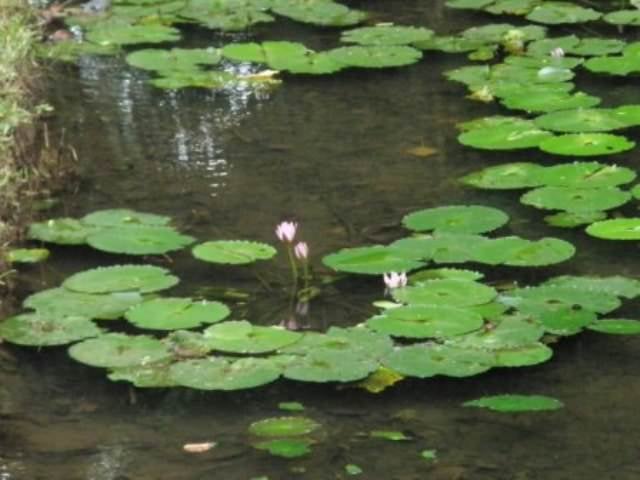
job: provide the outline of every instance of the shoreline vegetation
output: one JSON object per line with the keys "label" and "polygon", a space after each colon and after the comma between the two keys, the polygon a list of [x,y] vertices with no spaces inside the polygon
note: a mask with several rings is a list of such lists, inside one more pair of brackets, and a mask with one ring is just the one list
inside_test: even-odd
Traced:
{"label": "shoreline vegetation", "polygon": [[0,0],[0,93],[0,182],[0,311],[7,309],[7,295],[11,291],[12,267],[8,257],[11,246],[23,238],[25,228],[38,208],[60,188],[73,169],[71,162],[74,152],[60,141],[50,139],[44,115],[52,110],[44,101],[42,89],[42,70],[35,58],[35,51],[42,38],[36,10],[23,0]]}

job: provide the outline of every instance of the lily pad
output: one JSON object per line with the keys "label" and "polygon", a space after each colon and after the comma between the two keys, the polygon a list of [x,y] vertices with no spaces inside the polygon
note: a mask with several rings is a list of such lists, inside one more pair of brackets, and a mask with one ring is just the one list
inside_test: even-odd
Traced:
{"label": "lily pad", "polygon": [[543,343],[536,342],[531,344],[513,348],[498,349],[494,351],[496,366],[503,367],[520,367],[537,365],[545,362],[552,358],[553,354],[553,350]]}
{"label": "lily pad", "polygon": [[138,388],[165,388],[179,386],[169,376],[169,363],[160,362],[147,365],[139,365],[130,367],[118,368],[114,369],[108,374],[108,378],[113,381],[126,381]]}
{"label": "lily pad", "polygon": [[509,257],[504,263],[510,266],[530,267],[550,265],[560,263],[569,259],[575,254],[575,247],[570,243],[563,240],[549,237],[534,241],[530,241],[528,245],[523,245],[523,247],[511,252]]}
{"label": "lily pad", "polygon": [[502,190],[527,188],[544,185],[544,181],[540,179],[539,173],[543,171],[545,167],[537,164],[521,162],[522,163],[509,163],[486,168],[482,170],[466,175],[461,179],[463,183],[477,188]]}
{"label": "lily pad", "polygon": [[289,0],[273,0],[271,10],[278,15],[284,16],[296,21],[321,26],[332,26],[339,27],[355,25],[365,20],[367,16],[365,12],[347,7],[329,0],[318,0],[299,2],[292,2]]}
{"label": "lily pad", "polygon": [[313,350],[295,360],[288,363],[284,369],[283,377],[293,380],[322,383],[329,382],[351,382],[364,379],[377,370],[380,366],[377,361],[353,351],[330,351],[324,349],[320,350]]}
{"label": "lily pad", "polygon": [[63,282],[63,286],[72,291],[88,293],[104,293],[134,291],[142,293],[149,293],[169,288],[178,283],[179,279],[169,274],[169,271],[163,268],[149,265],[118,265],[109,267],[101,267],[77,273],[68,278]]}
{"label": "lily pad", "polygon": [[614,310],[620,306],[620,301],[616,296],[603,291],[597,291],[592,289],[584,290],[568,286],[556,285],[540,285],[542,286],[521,288],[510,291],[507,296],[501,297],[501,301],[505,301],[527,315],[538,316],[550,311],[560,311],[570,307],[579,307],[586,310],[598,313],[607,313]]}
{"label": "lily pad", "polygon": [[180,39],[180,31],[175,28],[158,24],[151,23],[149,24],[132,25],[124,24],[108,24],[90,29],[86,36],[87,41],[103,46],[114,45],[125,45],[141,43],[159,43],[176,41]]}
{"label": "lily pad", "polygon": [[246,321],[228,321],[207,328],[203,333],[205,342],[214,349],[225,352],[248,354],[264,353],[276,350],[296,342],[302,337],[301,333],[291,331],[278,327],[255,326]]}
{"label": "lily pad", "polygon": [[245,31],[250,27],[259,23],[270,22],[274,20],[273,16],[269,15],[266,11],[270,6],[271,2],[267,0],[190,0],[185,8],[179,11],[179,15],[186,19],[197,23],[209,29],[220,30],[227,32]]}
{"label": "lily pad", "polygon": [[621,335],[640,335],[640,321],[636,320],[618,318],[620,319],[601,319],[593,323],[587,327],[588,329],[602,333]]}
{"label": "lily pad", "polygon": [[491,321],[493,322],[487,328],[447,340],[447,344],[463,350],[470,349],[476,349],[484,351],[496,351],[500,350],[520,348],[534,344],[544,335],[544,328],[538,323],[531,320],[527,317],[520,315],[505,315]]}
{"label": "lily pad", "polygon": [[266,450],[272,455],[285,458],[297,458],[309,454],[311,451],[308,440],[297,438],[286,438],[282,439],[277,439],[258,442],[253,444],[254,447],[260,450]]}
{"label": "lily pad", "polygon": [[537,320],[541,323],[547,332],[554,335],[567,336],[577,334],[584,328],[594,322],[597,318],[595,313],[587,310],[570,307],[565,307],[550,311],[544,312],[537,316]]}
{"label": "lily pad", "polygon": [[254,422],[249,427],[249,433],[256,436],[269,438],[288,437],[294,437],[308,435],[319,429],[321,425],[310,418],[299,416],[293,417],[282,417],[270,418]]}
{"label": "lily pad", "polygon": [[571,133],[605,132],[628,127],[629,123],[616,109],[594,108],[581,108],[573,110],[566,110],[548,113],[537,117],[534,121],[537,126],[544,129],[558,132]]}
{"label": "lily pad", "polygon": [[422,58],[422,51],[408,46],[380,45],[372,46],[359,46],[341,47],[326,52],[332,59],[346,67],[373,68],[388,68],[404,66],[416,63]]}
{"label": "lily pad", "polygon": [[49,249],[37,248],[22,248],[20,249],[10,249],[7,253],[7,260],[11,263],[38,263],[44,261],[49,257],[50,253]]}
{"label": "lily pad", "polygon": [[606,212],[597,211],[593,212],[563,212],[565,211],[551,215],[545,216],[544,219],[549,225],[561,228],[574,228],[579,226],[586,225],[605,219],[607,216]]}
{"label": "lily pad", "polygon": [[11,343],[27,346],[54,346],[63,345],[83,339],[100,335],[102,331],[87,317],[71,315],[67,316],[58,316],[47,313],[35,312],[13,316],[0,322],[0,338]]}
{"label": "lily pad", "polygon": [[417,305],[441,305],[461,307],[484,304],[489,302],[495,298],[497,294],[495,289],[477,282],[451,279],[444,279],[440,280],[432,280],[424,282],[416,286],[411,286],[395,289],[391,292],[396,301]]}
{"label": "lily pad", "polygon": [[597,238],[612,240],[640,240],[640,218],[617,218],[596,222],[586,228],[586,233]]}
{"label": "lily pad", "polygon": [[476,148],[490,150],[507,150],[532,148],[536,147],[545,140],[553,137],[552,133],[541,129],[537,127],[532,123],[508,125],[510,124],[484,128],[477,128],[463,133],[458,136],[458,141],[464,145]]}
{"label": "lily pad", "polygon": [[26,298],[23,303],[23,307],[35,309],[43,315],[58,316],[80,316],[95,319],[102,319],[109,320],[121,317],[127,309],[143,301],[143,297],[137,292],[123,292],[107,293],[102,295],[76,292],[63,288],[55,288],[38,292]]}
{"label": "lily pad", "polygon": [[564,187],[542,187],[529,191],[520,198],[521,203],[542,209],[561,210],[572,212],[585,212],[604,211],[618,207],[628,202],[631,198],[631,194],[616,187],[596,188]]}
{"label": "lily pad", "polygon": [[183,49],[175,48],[170,50],[154,49],[148,49],[140,50],[130,53],[126,58],[127,63],[135,67],[147,70],[158,71],[162,72],[167,71],[185,71],[197,70],[204,65],[215,65],[219,63],[221,59],[221,55],[219,51],[213,48],[201,49]]}
{"label": "lily pad", "polygon": [[580,133],[578,134],[571,134],[561,135],[545,139],[539,143],[539,148],[543,151],[552,154],[574,156],[586,156],[609,155],[624,152],[633,149],[636,143],[623,136],[601,133]]}
{"label": "lily pad", "polygon": [[341,271],[355,273],[379,275],[393,271],[400,272],[413,270],[424,266],[423,262],[418,261],[410,254],[405,253],[399,249],[377,245],[344,249],[335,253],[325,256],[322,261],[327,266],[337,271]]}
{"label": "lily pad", "polygon": [[132,336],[116,333],[110,333],[75,344],[69,348],[69,355],[77,361],[91,366],[107,368],[117,368],[143,366],[172,358],[172,354],[166,345],[154,338],[146,336]]}
{"label": "lily pad", "polygon": [[211,241],[200,244],[193,248],[193,255],[197,258],[207,262],[225,264],[247,264],[252,263],[258,260],[264,260],[272,258],[277,252],[272,246],[264,243],[234,240],[228,241]]}
{"label": "lily pad", "polygon": [[640,295],[640,280],[622,276],[610,276],[604,277],[563,275],[565,276],[554,277],[546,281],[543,285],[549,285],[569,287],[589,291],[602,292],[624,298],[631,299],[635,298]]}
{"label": "lily pad", "polygon": [[219,322],[231,314],[227,306],[219,302],[209,302],[205,301],[195,302],[188,298],[156,298],[145,302],[134,307],[127,311],[125,316],[128,321],[140,328],[164,330],[187,329],[197,327],[203,324],[209,324]]}
{"label": "lily pad", "polygon": [[530,13],[526,15],[526,19],[539,23],[555,25],[560,24],[569,24],[582,23],[597,20],[602,16],[602,13],[590,8],[583,7],[569,2],[551,1],[546,1],[541,4],[533,8]]}
{"label": "lily pad", "polygon": [[584,67],[590,71],[597,73],[604,73],[612,75],[625,76],[634,73],[640,72],[640,56],[624,55],[625,54],[618,56],[609,56],[595,57],[588,60],[584,63]]}
{"label": "lily pad", "polygon": [[508,108],[522,110],[529,112],[551,112],[579,108],[587,108],[597,106],[601,101],[599,97],[592,96],[582,92],[571,94],[556,92],[539,93],[529,91],[525,88],[519,94],[505,97],[501,103]]}
{"label": "lily pad", "polygon": [[181,249],[193,243],[195,239],[191,236],[183,235],[169,227],[149,227],[142,226],[138,227],[111,228],[98,231],[89,235],[86,240],[89,245],[95,249],[112,253],[118,253],[132,255],[158,255]]}
{"label": "lily pad", "polygon": [[407,228],[420,232],[427,231],[476,234],[488,232],[496,229],[507,223],[509,218],[503,211],[493,208],[474,205],[468,206],[451,206],[439,207],[417,211],[405,216],[402,221]]}
{"label": "lily pad", "polygon": [[632,10],[620,10],[608,13],[602,18],[606,22],[615,25],[621,25],[640,26],[640,9],[634,9]]}
{"label": "lily pad", "polygon": [[464,407],[473,407],[486,408],[494,411],[510,413],[537,411],[548,411],[560,409],[565,405],[557,399],[551,397],[536,395],[519,395],[507,394],[503,395],[489,396],[470,401],[463,403]]}
{"label": "lily pad", "polygon": [[239,359],[219,357],[210,357],[212,358],[188,360],[175,363],[170,367],[169,377],[179,385],[200,390],[238,390],[258,387],[272,382],[278,379],[281,373],[280,368],[269,359],[261,358],[243,358]]}
{"label": "lily pad", "polygon": [[384,25],[381,26],[365,27],[346,31],[342,33],[341,41],[363,45],[409,45],[416,42],[427,41],[434,35],[433,31],[423,27]]}
{"label": "lily pad", "polygon": [[637,176],[635,172],[629,168],[595,162],[570,162],[572,163],[558,164],[543,169],[536,172],[536,177],[540,179],[546,186],[557,186],[587,188],[599,188],[612,187],[633,181]]}
{"label": "lily pad", "polygon": [[84,224],[100,227],[121,227],[138,226],[157,227],[166,226],[171,222],[171,217],[136,211],[129,209],[109,209],[96,211],[86,215],[79,220]]}
{"label": "lily pad", "polygon": [[79,220],[71,218],[59,218],[31,224],[29,228],[28,237],[32,239],[59,244],[68,245],[80,245],[85,243],[87,237],[93,230],[93,228],[82,223]]}

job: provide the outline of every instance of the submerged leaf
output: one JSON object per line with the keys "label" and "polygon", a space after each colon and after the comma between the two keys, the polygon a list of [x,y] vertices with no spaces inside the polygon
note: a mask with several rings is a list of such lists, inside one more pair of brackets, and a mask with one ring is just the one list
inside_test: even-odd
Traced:
{"label": "submerged leaf", "polygon": [[474,407],[485,408],[499,412],[517,412],[540,411],[556,410],[564,407],[563,403],[554,398],[537,395],[500,395],[484,397],[463,403],[464,407]]}

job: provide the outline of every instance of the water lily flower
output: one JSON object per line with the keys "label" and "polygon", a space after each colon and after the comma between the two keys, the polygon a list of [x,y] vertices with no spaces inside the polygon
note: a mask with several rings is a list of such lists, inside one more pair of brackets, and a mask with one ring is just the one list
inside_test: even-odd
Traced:
{"label": "water lily flower", "polygon": [[296,258],[303,261],[307,260],[308,256],[309,249],[307,243],[305,242],[300,242],[295,245],[294,251]]}
{"label": "water lily flower", "polygon": [[275,232],[277,237],[283,242],[292,243],[295,237],[298,225],[296,222],[286,221],[282,221],[277,227]]}
{"label": "water lily flower", "polygon": [[565,54],[564,50],[560,47],[556,47],[550,51],[550,56],[557,59],[562,58],[566,55]]}
{"label": "water lily flower", "polygon": [[388,274],[384,273],[383,277],[385,285],[390,289],[393,289],[406,286],[407,284],[407,277],[406,273],[402,272],[402,273],[391,272]]}

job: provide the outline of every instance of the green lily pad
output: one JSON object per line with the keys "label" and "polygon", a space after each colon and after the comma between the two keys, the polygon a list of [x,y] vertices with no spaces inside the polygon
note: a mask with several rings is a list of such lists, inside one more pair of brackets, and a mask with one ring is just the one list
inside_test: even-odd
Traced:
{"label": "green lily pad", "polygon": [[228,241],[210,241],[200,244],[193,248],[193,255],[197,258],[207,262],[225,264],[247,264],[252,263],[258,260],[264,260],[272,258],[277,252],[272,246],[264,243],[234,240]]}
{"label": "green lily pad", "polygon": [[295,412],[304,411],[305,409],[304,405],[302,403],[298,402],[281,402],[278,404],[278,408],[285,411],[290,411]]}
{"label": "green lily pad", "polygon": [[498,0],[487,6],[484,10],[495,15],[526,15],[534,7],[539,4],[539,0]]}
{"label": "green lily pad", "polygon": [[411,440],[411,437],[407,436],[407,435],[400,431],[382,430],[374,430],[369,433],[369,437],[393,441],[404,441]]}
{"label": "green lily pad", "polygon": [[597,238],[612,240],[640,240],[640,218],[617,218],[596,222],[586,228],[586,233]]}
{"label": "green lily pad", "polygon": [[278,327],[255,326],[246,321],[227,321],[207,328],[203,333],[205,342],[214,349],[225,352],[248,354],[264,353],[276,350],[296,342],[302,337],[301,333],[291,331]]}
{"label": "green lily pad", "polygon": [[59,218],[31,224],[29,228],[28,237],[31,239],[59,244],[70,245],[77,245],[84,244],[88,235],[94,230],[92,227],[85,225],[76,219],[70,218]]}
{"label": "green lily pad", "polygon": [[566,50],[570,54],[582,56],[595,56],[608,55],[622,52],[627,44],[624,40],[613,38],[608,38],[595,37],[591,38],[581,38],[579,44],[571,47]]}
{"label": "green lily pad", "polygon": [[163,330],[188,329],[221,321],[229,315],[230,311],[227,306],[219,302],[209,302],[205,301],[195,302],[188,298],[156,298],[145,302],[134,307],[127,311],[125,316],[128,321],[140,328]]}
{"label": "green lily pad", "polygon": [[554,49],[561,48],[565,53],[576,47],[580,44],[580,38],[574,35],[566,35],[568,36],[546,38],[542,38],[531,42],[527,45],[526,54],[535,57],[549,57]]}
{"label": "green lily pad", "polygon": [[595,313],[587,310],[568,307],[564,307],[550,311],[544,312],[536,317],[548,333],[561,336],[568,336],[577,334],[584,328],[595,321],[597,317]]}
{"label": "green lily pad", "polygon": [[608,13],[602,18],[606,22],[615,25],[619,25],[640,26],[640,9],[634,9],[632,10],[620,10]]}
{"label": "green lily pad", "polygon": [[283,377],[293,380],[320,383],[331,382],[351,382],[364,379],[379,368],[379,362],[354,351],[330,351],[326,349],[320,350],[313,350],[293,361],[287,363],[284,369]]}
{"label": "green lily pad", "polygon": [[272,22],[275,18],[265,12],[270,7],[271,2],[263,0],[190,0],[185,8],[180,11],[179,15],[187,20],[195,22],[209,29],[220,30],[227,32],[245,31],[250,27],[259,23]]}
{"label": "green lily pad", "polygon": [[33,312],[14,316],[0,322],[0,338],[11,343],[27,346],[58,346],[100,335],[102,331],[87,317],[71,315],[62,317],[39,312]]}
{"label": "green lily pad", "polygon": [[392,271],[401,272],[413,270],[424,266],[424,263],[416,260],[413,256],[395,248],[377,245],[343,249],[335,253],[325,256],[322,260],[325,265],[337,271],[341,271],[355,273],[379,275]]}
{"label": "green lily pad", "polygon": [[143,366],[172,358],[172,354],[166,345],[154,338],[146,336],[132,336],[116,333],[110,333],[78,343],[70,347],[68,352],[70,356],[79,362],[92,366],[106,368],[117,368]]}
{"label": "green lily pad", "polygon": [[101,267],[77,273],[68,278],[63,282],[63,286],[72,291],[88,293],[104,293],[134,291],[142,293],[149,293],[169,288],[178,283],[179,279],[169,274],[169,271],[163,268],[149,265],[118,265],[109,267]]}
{"label": "green lily pad", "polygon": [[571,134],[561,135],[545,139],[539,143],[539,148],[543,151],[552,154],[574,156],[586,156],[609,155],[624,152],[633,149],[636,143],[623,136],[601,133],[580,133],[578,134]]}
{"label": "green lily pad", "polygon": [[392,295],[396,301],[417,305],[444,305],[448,306],[461,307],[484,304],[489,302],[495,298],[497,294],[495,289],[477,282],[449,279],[444,279],[440,280],[432,280],[424,282],[416,286],[409,286],[392,290]]}
{"label": "green lily pad", "polygon": [[560,409],[564,406],[559,400],[550,397],[537,395],[520,395],[507,394],[503,395],[489,396],[462,403],[466,407],[473,407],[486,408],[494,411],[510,413],[538,411],[548,411]]}
{"label": "green lily pad", "polygon": [[342,33],[341,41],[351,43],[356,43],[362,45],[409,45],[416,42],[427,41],[434,35],[433,31],[423,27],[384,25],[381,26],[365,27],[346,31]]}
{"label": "green lily pad", "polygon": [[640,334],[640,321],[629,319],[600,319],[587,327],[588,329],[602,333],[622,335],[636,335]]}
{"label": "green lily pad", "polygon": [[447,7],[457,9],[462,9],[481,10],[485,7],[493,3],[495,0],[447,0],[445,4]]}
{"label": "green lily pad", "polygon": [[530,267],[550,265],[563,262],[572,257],[575,253],[575,247],[570,243],[560,239],[550,237],[534,241],[530,241],[527,245],[523,245],[523,247],[511,252],[509,257],[504,263],[510,266]]}
{"label": "green lily pad", "polygon": [[434,269],[428,269],[417,272],[409,276],[408,281],[410,285],[415,285],[429,280],[442,279],[452,279],[470,281],[483,279],[485,275],[480,272],[470,270],[454,268],[436,268]]}
{"label": "green lily pad", "polygon": [[429,39],[412,43],[413,46],[422,50],[435,50],[450,53],[458,53],[475,51],[486,46],[485,42],[481,40],[474,40],[456,36],[433,36]]}
{"label": "green lily pad", "polygon": [[99,45],[85,41],[80,42],[74,39],[52,43],[48,42],[44,42],[36,46],[36,54],[42,58],[65,62],[76,62],[78,58],[87,55],[87,56],[112,55],[118,53],[120,47],[116,45]]}
{"label": "green lily pad", "polygon": [[529,112],[556,112],[554,111],[582,108],[587,108],[597,106],[601,101],[599,97],[592,96],[582,92],[578,92],[571,95],[565,93],[555,92],[541,93],[528,91],[525,87],[519,94],[505,97],[501,103],[508,108],[522,110]]}
{"label": "green lily pad", "polygon": [[546,168],[538,164],[521,162],[519,163],[509,163],[486,168],[482,170],[464,176],[461,180],[464,184],[483,189],[494,189],[499,190],[518,189],[534,187],[544,185],[544,183],[539,177],[539,173]]}
{"label": "green lily pad", "polygon": [[132,25],[124,24],[108,24],[90,29],[86,36],[86,40],[93,43],[104,46],[113,45],[125,45],[141,43],[159,43],[176,41],[180,39],[180,31],[172,27],[151,23],[149,24]]}
{"label": "green lily pad", "polygon": [[578,307],[590,311],[603,314],[614,310],[620,306],[620,301],[616,296],[603,291],[599,291],[592,289],[585,290],[559,285],[543,285],[539,286],[515,289],[509,292],[508,297],[501,297],[501,301],[505,301],[527,315],[538,316],[550,311],[559,311],[571,307]]}
{"label": "green lily pad", "polygon": [[37,248],[29,248],[27,249],[23,248],[21,249],[10,249],[7,253],[7,260],[11,263],[38,263],[44,261],[49,257],[50,253],[49,249]]}
{"label": "green lily pad", "polygon": [[468,28],[460,34],[465,38],[484,41],[486,43],[501,43],[506,36],[516,36],[524,42],[540,39],[545,37],[547,31],[545,27],[535,25],[519,26],[503,23],[498,24],[491,24]]}
{"label": "green lily pad", "polygon": [[494,351],[496,366],[503,367],[520,367],[537,365],[545,362],[552,358],[553,354],[553,350],[543,343],[536,342],[531,344],[513,348],[498,349]]}
{"label": "green lily pad", "polygon": [[280,368],[269,359],[261,358],[243,358],[239,359],[219,357],[210,357],[212,358],[187,360],[175,363],[170,368],[169,377],[179,385],[200,390],[223,390],[227,391],[253,388],[273,382],[278,379],[281,373]]}
{"label": "green lily pad", "polygon": [[583,64],[585,68],[592,72],[599,73],[604,73],[612,75],[625,76],[634,73],[640,72],[640,57],[629,55],[621,55],[619,56],[609,56],[595,57],[588,60]]}
{"label": "green lily pad", "polygon": [[597,20],[602,16],[602,13],[590,8],[583,7],[569,2],[551,1],[546,1],[541,4],[533,8],[530,13],[525,18],[529,20],[540,23],[553,25],[562,24],[569,24],[582,23]]}
{"label": "green lily pad", "polygon": [[183,235],[169,227],[142,227],[111,228],[100,230],[89,235],[86,240],[89,245],[95,249],[112,253],[118,253],[132,255],[158,255],[181,249],[193,243],[195,239],[191,236]]}
{"label": "green lily pad", "polygon": [[113,381],[126,381],[138,388],[165,388],[179,386],[169,376],[169,364],[161,362],[147,365],[140,365],[129,367],[117,368],[110,371],[108,378]]}
{"label": "green lily pad", "polygon": [[585,212],[604,211],[618,207],[628,202],[631,198],[631,194],[616,187],[596,188],[564,187],[542,187],[530,191],[521,196],[520,201],[525,204],[541,209],[562,210],[573,212]]}
{"label": "green lily pad", "polygon": [[267,451],[272,455],[289,459],[301,457],[310,453],[309,441],[305,439],[294,438],[288,439],[277,439],[258,442],[252,445],[257,449]]}
{"label": "green lily pad", "polygon": [[579,226],[586,225],[605,219],[607,216],[606,212],[597,211],[593,212],[563,212],[565,211],[551,215],[545,216],[544,219],[549,225],[561,228],[574,228]]}
{"label": "green lily pad", "polygon": [[294,437],[308,435],[319,429],[321,425],[310,418],[299,416],[293,417],[280,417],[270,418],[254,422],[249,427],[249,433],[258,437],[274,438],[283,437]]}
{"label": "green lily pad", "polygon": [[594,108],[581,108],[573,110],[566,110],[548,113],[537,117],[534,121],[538,127],[548,130],[566,133],[576,133],[605,132],[628,127],[629,123],[616,109]]}
{"label": "green lily pad", "polygon": [[484,351],[493,351],[518,348],[534,344],[544,335],[544,328],[538,323],[531,320],[527,317],[520,315],[506,315],[491,321],[493,322],[487,328],[450,339],[446,343],[460,349],[476,349]]}
{"label": "green lily pad", "polygon": [[299,2],[292,2],[289,0],[273,0],[271,10],[278,15],[284,16],[296,21],[321,26],[331,26],[339,27],[355,25],[365,20],[367,16],[365,12],[347,7],[329,0],[319,0]]}
{"label": "green lily pad", "polygon": [[148,82],[157,88],[173,90],[181,89],[191,87],[196,88],[217,89],[221,89],[237,85],[240,81],[245,81],[249,84],[259,84],[259,80],[253,80],[249,78],[245,80],[228,72],[218,71],[164,71],[162,77],[152,79]]}
{"label": "green lily pad", "polygon": [[400,251],[404,254],[413,258],[430,259],[438,263],[464,263],[472,260],[475,252],[480,246],[489,241],[486,237],[480,235],[445,233],[441,233],[425,238],[416,238],[412,237],[398,240],[389,246]]}
{"label": "green lily pad", "polygon": [[358,46],[342,47],[331,50],[327,52],[331,59],[347,67],[372,68],[388,68],[404,66],[413,64],[419,61],[422,57],[422,51],[408,46],[380,45],[373,45],[371,46]]}
{"label": "green lily pad", "polygon": [[416,231],[428,231],[475,234],[488,232],[496,229],[507,223],[509,218],[503,211],[493,208],[474,205],[467,206],[449,206],[426,209],[411,213],[405,216],[402,221],[407,228]]}
{"label": "green lily pad", "polygon": [[164,72],[167,71],[188,71],[197,70],[204,65],[215,65],[219,63],[221,59],[221,55],[219,51],[213,48],[201,49],[185,49],[175,48],[170,50],[154,49],[148,49],[140,50],[130,53],[126,58],[127,63],[135,67],[147,70]]}
{"label": "green lily pad", "polygon": [[461,144],[479,149],[494,150],[507,150],[532,148],[536,147],[545,140],[553,137],[552,133],[538,128],[532,123],[522,124],[502,125],[484,128],[477,128],[463,133],[458,136],[458,140]]}
{"label": "green lily pad", "polygon": [[514,236],[509,236],[493,239],[489,239],[485,242],[473,250],[472,259],[474,261],[491,265],[499,265],[511,260],[521,251],[531,245],[531,241]]}
{"label": "green lily pad", "polygon": [[565,276],[554,277],[546,281],[543,285],[561,286],[575,288],[589,291],[602,292],[624,298],[632,299],[640,295],[640,280],[633,278],[618,276],[599,277],[589,276],[579,276],[563,275]]}
{"label": "green lily pad", "polygon": [[127,309],[142,302],[144,298],[137,292],[118,292],[99,295],[95,294],[75,292],[64,288],[54,288],[35,293],[24,300],[23,304],[24,308],[32,308],[43,314],[56,317],[63,316],[79,316],[88,318],[109,320],[121,317]]}
{"label": "green lily pad", "polygon": [[629,168],[595,162],[570,162],[572,163],[558,164],[543,169],[536,172],[536,176],[547,186],[557,186],[587,188],[599,188],[612,187],[633,181],[637,176],[635,172]]}

